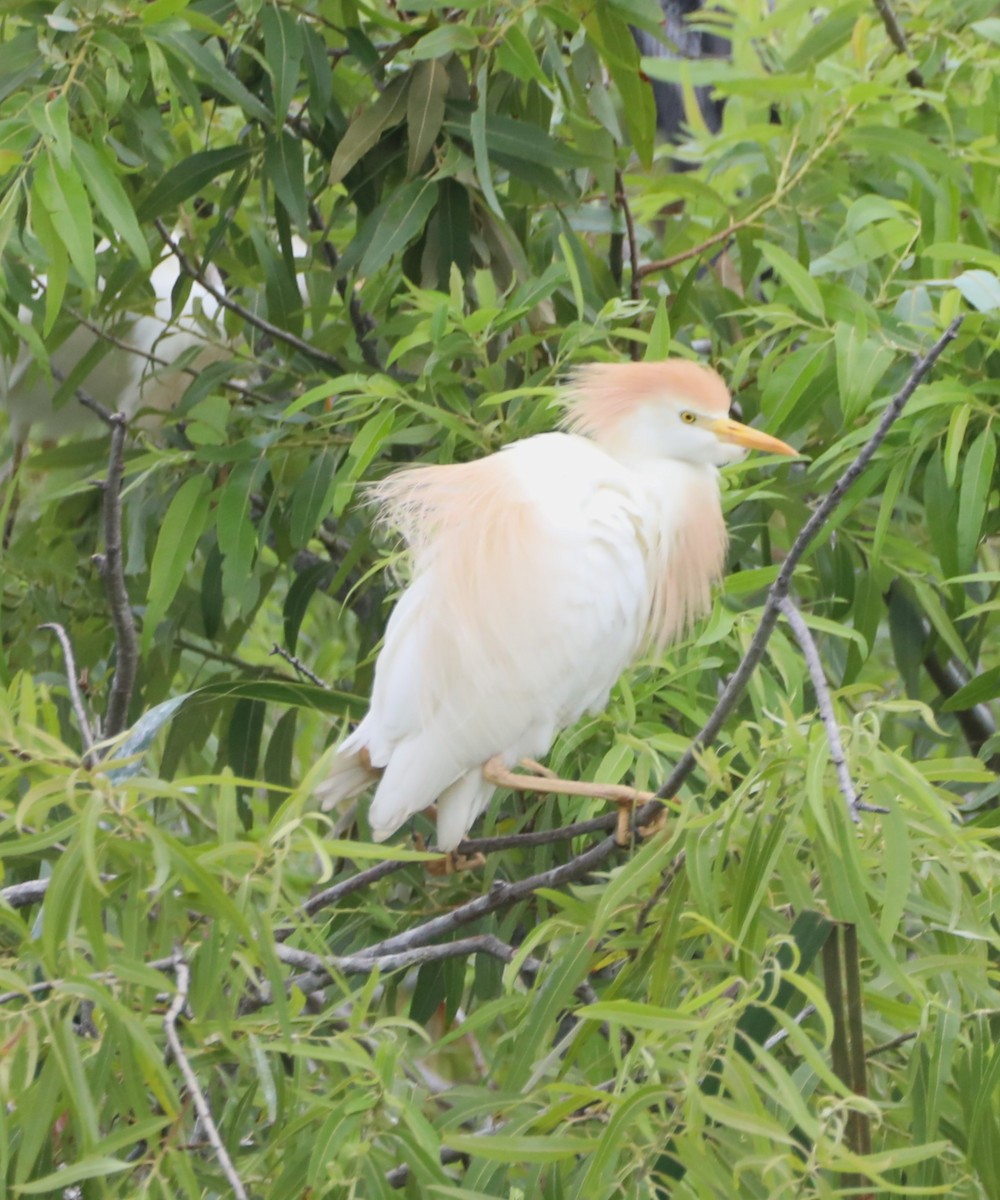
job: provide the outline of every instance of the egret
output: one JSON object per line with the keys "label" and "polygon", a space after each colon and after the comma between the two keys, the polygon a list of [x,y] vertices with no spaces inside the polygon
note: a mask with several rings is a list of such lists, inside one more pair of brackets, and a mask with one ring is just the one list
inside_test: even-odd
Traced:
{"label": "egret", "polygon": [[[187,365],[199,370],[229,354],[226,346],[206,336],[201,321],[221,325],[221,308],[215,296],[195,280],[176,320],[172,311],[172,293],[181,273],[178,259],[171,254],[157,264],[149,277],[154,297],[152,313],[129,315],[105,353],[77,383],[106,408],[132,416],[141,409],[168,411],[177,405],[192,380],[187,373],[171,369],[181,356],[200,347]],[[8,414],[16,464],[30,434],[49,440],[85,431],[95,425],[95,415],[76,402],[55,409],[51,397],[56,389],[25,346],[13,361],[0,360],[0,407]],[[50,355],[51,368],[57,380],[67,378],[101,339],[102,333],[81,324]],[[25,306],[18,315],[25,324],[31,321],[31,312]],[[221,289],[221,278],[211,269]]]}
{"label": "egret", "polygon": [[578,370],[566,385],[564,430],[526,438],[475,462],[405,468],[373,488],[384,523],[401,531],[410,552],[413,577],[391,614],[376,667],[369,711],[336,752],[318,794],[325,807],[336,805],[378,782],[368,815],[374,839],[383,841],[415,813],[437,802],[437,845],[443,852],[456,849],[498,786],[545,793],[595,796],[619,804],[619,840],[627,836],[630,807],[644,795],[632,789],[520,774],[513,767],[546,755],[558,731],[605,707],[618,675],[646,649],[660,650],[710,607],[712,586],[722,573],[727,537],[721,506],[718,468],[743,458],[747,449],[796,456],[792,446],[729,418],[730,392],[716,371],[683,359],[658,362],[589,365]]}

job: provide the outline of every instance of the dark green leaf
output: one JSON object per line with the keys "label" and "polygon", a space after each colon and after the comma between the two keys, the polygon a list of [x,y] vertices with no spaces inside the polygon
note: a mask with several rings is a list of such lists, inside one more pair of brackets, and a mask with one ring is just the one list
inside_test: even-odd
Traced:
{"label": "dark green leaf", "polygon": [[287,130],[283,128],[266,139],[264,147],[264,158],[268,177],[278,197],[303,234],[307,236],[309,229],[309,217],[304,172],[304,162],[301,142]]}
{"label": "dark green leaf", "polygon": [[251,150],[245,146],[231,146],[220,149],[196,152],[171,168],[153,187],[139,206],[138,215],[140,220],[147,221],[171,211],[185,200],[195,195],[218,177],[247,164],[251,157]]}
{"label": "dark green leaf", "polygon": [[412,176],[418,172],[436,140],[441,128],[445,109],[445,99],[449,85],[448,75],[443,64],[437,58],[418,64],[414,71],[407,101],[408,151],[407,158],[407,175]]}
{"label": "dark green leaf", "polygon": [[437,201],[438,185],[434,182],[422,179],[415,179],[399,188],[392,196],[383,213],[376,232],[361,261],[359,271],[362,276],[370,276],[387,263],[391,257],[406,248],[423,230],[429,216]]}
{"label": "dark green leaf", "polygon": [[251,779],[256,776],[266,707],[261,700],[241,698],[234,705],[226,737],[227,763],[237,777]]}

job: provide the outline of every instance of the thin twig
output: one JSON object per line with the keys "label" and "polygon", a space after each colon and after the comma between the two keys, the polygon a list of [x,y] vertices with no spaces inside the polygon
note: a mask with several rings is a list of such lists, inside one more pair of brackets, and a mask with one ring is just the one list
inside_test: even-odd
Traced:
{"label": "thin twig", "polygon": [[103,578],[115,637],[116,664],[105,717],[103,735],[106,739],[116,737],[126,726],[138,666],[139,648],[135,622],[125,582],[122,548],[122,522],[121,489],[124,472],[124,448],[128,421],[121,412],[112,415],[108,474],[103,486],[103,514],[105,554],[93,556]]}
{"label": "thin twig", "polygon": [[304,340],[264,319],[233,299],[209,280],[203,271],[197,268],[175,240],[165,224],[158,217],[154,222],[165,244],[176,257],[183,273],[200,284],[222,306],[236,313],[248,324],[273,338],[305,354],[315,361],[339,374],[343,373],[342,366],[334,356],[312,346]]}
{"label": "thin twig", "polygon": [[918,1031],[908,1031],[872,1048],[867,1052],[865,1057],[869,1059],[886,1052],[900,1047],[917,1038],[918,1036]]}
{"label": "thin twig", "polygon": [[[634,301],[638,301],[640,297],[640,280],[637,242],[634,221],[628,201],[622,172],[619,167],[615,173],[615,183],[616,187],[615,204],[621,211],[625,221],[629,251],[630,272],[629,285],[630,298]],[[641,355],[641,348],[639,342],[632,340],[630,344],[630,353],[633,361],[638,361]],[[633,321],[633,327],[637,322]]]}
{"label": "thin twig", "polygon": [[795,187],[835,141],[855,110],[851,108],[845,111],[823,139],[806,157],[795,172],[791,172],[791,160],[798,143],[794,133],[772,195],[763,200],[746,216],[729,224],[725,229],[719,231],[692,248],[667,258],[643,264],[638,267],[637,274],[640,279],[652,273],[665,270],[696,257],[720,243],[724,243],[741,230],[756,224],[765,213],[777,205]]}
{"label": "thin twig", "polygon": [[270,655],[276,655],[288,662],[294,669],[307,679],[325,690],[330,690],[330,685],[306,666],[302,661],[289,651],[274,643]]}
{"label": "thin twig", "polygon": [[76,662],[71,642],[65,629],[61,624],[53,622],[40,625],[38,629],[54,631],[62,648],[66,668],[68,688],[72,705],[80,728],[84,749],[84,761],[89,767],[91,754],[95,741],[78,684]]}
{"label": "thin twig", "polygon": [[493,935],[483,934],[433,946],[423,946],[399,953],[378,953],[368,949],[353,955],[323,957],[281,944],[276,947],[276,956],[287,965],[306,970],[317,976],[326,973],[329,979],[336,972],[347,975],[370,974],[376,966],[382,971],[394,971],[476,953],[485,953],[509,963],[515,954],[514,948]]}
{"label": "thin twig", "polygon": [[[296,988],[306,995],[328,987],[336,973],[347,975],[367,975],[377,968],[381,971],[394,971],[476,953],[485,953],[509,963],[516,950],[493,935],[480,935],[428,947],[422,944],[399,952],[383,952],[374,946],[352,955],[324,957],[283,944],[280,938],[276,938],[275,953],[279,960],[303,972],[286,983],[287,989]],[[244,1015],[254,1012],[271,1003],[273,999],[271,988],[265,985],[240,1003],[240,1013]]]}
{"label": "thin twig", "polygon": [[[912,60],[905,34],[888,0],[873,0],[891,42],[898,52],[903,56]],[[923,89],[925,84],[920,70],[914,65],[907,70],[906,77],[911,86],[918,89]]]}
{"label": "thin twig", "polygon": [[309,918],[322,909],[334,905],[344,897],[369,885],[388,875],[412,866],[411,862],[387,860],[361,871],[347,879],[319,892],[303,904],[298,911],[301,916]]}
{"label": "thin twig", "polygon": [[801,649],[812,683],[840,788],[846,802],[851,819],[857,822],[859,811],[888,812],[884,808],[867,804],[860,799],[855,789],[846,760],[830,692],[825,676],[818,648],[806,623],[791,597],[786,595],[779,602],[780,609],[786,618]]}
{"label": "thin twig", "polygon": [[183,1048],[176,1027],[178,1018],[186,1006],[190,983],[190,969],[179,947],[174,950],[173,965],[176,981],[176,993],[164,1019],[164,1030],[169,1047],[180,1069],[204,1130],[234,1196],[239,1200],[248,1200],[247,1193],[222,1140],[207,1101]]}
{"label": "thin twig", "polygon": [[[173,369],[188,376],[193,380],[198,379],[202,372],[190,365],[178,367],[172,362],[129,342],[124,338],[111,333],[103,326],[77,310],[66,309],[75,322],[88,329],[97,337],[127,354],[140,358],[156,369]],[[274,398],[243,383],[229,379],[218,380],[218,386],[249,399],[270,403]],[[106,423],[110,423],[111,412],[91,398],[83,399],[86,394],[78,387],[77,398],[100,417]],[[232,351],[233,356],[244,367],[251,361],[249,357]],[[206,347],[216,344],[206,337],[203,342]]]}
{"label": "thin twig", "polygon": [[[769,1051],[778,1045],[789,1036],[789,1030],[783,1027],[766,1039],[763,1044],[763,1050]],[[797,1013],[793,1019],[795,1024],[799,1025],[810,1016],[816,1012],[816,1006],[810,1003]]]}

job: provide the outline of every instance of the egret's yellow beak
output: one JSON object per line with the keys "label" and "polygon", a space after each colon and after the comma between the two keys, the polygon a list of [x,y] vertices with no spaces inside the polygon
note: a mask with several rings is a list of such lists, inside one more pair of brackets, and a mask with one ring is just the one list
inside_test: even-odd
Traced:
{"label": "egret's yellow beak", "polygon": [[800,452],[782,441],[739,422],[728,418],[720,418],[709,423],[708,428],[717,435],[720,441],[766,452],[792,456],[800,456]]}

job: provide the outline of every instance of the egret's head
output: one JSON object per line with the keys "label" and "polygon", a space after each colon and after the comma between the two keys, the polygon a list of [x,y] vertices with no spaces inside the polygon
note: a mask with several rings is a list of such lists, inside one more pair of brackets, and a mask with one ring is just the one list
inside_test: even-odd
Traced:
{"label": "egret's head", "polygon": [[713,370],[681,358],[658,362],[593,364],[579,369],[571,376],[566,394],[566,428],[589,437],[617,457],[629,459],[675,459],[698,464],[721,466],[743,459],[747,449],[797,456],[798,452],[791,446],[729,418],[731,398],[723,379]]}

